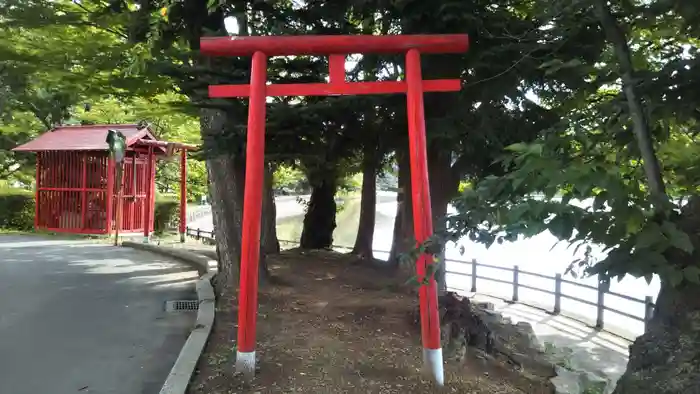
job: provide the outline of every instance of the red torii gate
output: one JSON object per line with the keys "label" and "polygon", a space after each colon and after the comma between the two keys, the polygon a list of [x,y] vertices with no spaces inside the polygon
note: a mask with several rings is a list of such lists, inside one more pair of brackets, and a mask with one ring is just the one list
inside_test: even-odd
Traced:
{"label": "red torii gate", "polygon": [[[426,151],[423,92],[439,92],[460,91],[460,79],[438,80],[422,80],[420,53],[465,53],[468,49],[468,35],[441,35],[339,36],[292,36],[218,37],[201,39],[201,53],[214,56],[252,56],[250,85],[221,85],[209,87],[209,97],[249,97],[249,104],[242,240],[241,273],[239,294],[237,370],[251,378],[255,373],[255,336],[257,311],[258,273],[263,181],[266,104],[266,96],[317,96],[406,93],[407,103],[411,180],[413,200],[414,229],[417,242],[422,243],[433,234]],[[421,286],[419,293],[424,366],[438,385],[444,385],[444,380],[436,282],[431,276],[428,285]],[[292,56],[296,55],[329,55],[329,83],[287,84],[267,84],[267,58],[273,56]],[[352,53],[373,54],[406,53],[405,81],[361,82],[346,82],[345,56]],[[417,261],[417,276],[423,278],[433,256],[422,254]]]}

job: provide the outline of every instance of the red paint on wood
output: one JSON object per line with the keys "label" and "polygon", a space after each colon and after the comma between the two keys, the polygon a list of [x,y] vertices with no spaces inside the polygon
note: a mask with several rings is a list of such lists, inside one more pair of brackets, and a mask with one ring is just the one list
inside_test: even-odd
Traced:
{"label": "red paint on wood", "polygon": [[185,149],[181,149],[180,152],[180,214],[179,231],[181,235],[181,241],[184,242],[184,235],[186,230],[187,198],[187,187],[186,183],[187,179],[187,152]]}
{"label": "red paint on wood", "polygon": [[13,149],[15,151],[31,151],[35,152],[42,151],[90,151],[94,150],[107,151],[108,147],[106,140],[108,130],[112,129],[120,131],[126,138],[128,147],[130,147],[143,138],[150,139],[156,139],[148,128],[139,129],[138,125],[132,124],[121,125],[116,124],[100,125],[59,126],[42,134],[33,140],[25,144],[19,146]]}
{"label": "red paint on wood", "polygon": [[[427,162],[427,150],[423,102],[423,92],[421,88],[422,77],[421,72],[420,55],[417,50],[411,50],[406,55],[407,103],[411,179],[412,203],[414,222],[414,231],[416,239],[419,244],[425,241],[433,234],[431,206]],[[440,330],[437,299],[437,288],[435,278],[431,275],[428,284],[420,287],[419,294],[421,317],[421,327],[423,346],[428,349],[440,349]],[[417,275],[420,280],[426,276],[427,265],[433,263],[431,255],[421,254],[417,262]]]}
{"label": "red paint on wood", "polygon": [[386,35],[382,36],[374,35],[331,35],[267,36],[205,37],[200,39],[200,49],[203,55],[218,56],[249,56],[259,50],[268,56],[347,54],[359,53],[366,54],[381,54],[404,53],[410,49],[416,49],[423,53],[465,53],[469,46],[469,40],[467,34],[454,34],[452,35]]}
{"label": "red paint on wood", "polygon": [[36,177],[35,182],[36,186],[35,193],[35,210],[34,227],[36,231],[39,227],[39,223],[41,202],[40,196],[41,180],[41,155],[37,155],[36,160]]}
{"label": "red paint on wood", "polygon": [[153,173],[153,162],[154,158],[153,151],[153,147],[149,147],[147,162],[147,168],[144,177],[146,185],[146,193],[145,202],[143,208],[143,233],[145,238],[148,238],[150,235],[150,224],[151,210],[152,206],[151,201],[152,201],[151,194],[153,191],[153,186],[151,174]]}
{"label": "red paint on wood", "polygon": [[[266,96],[315,96],[348,95],[391,94],[407,92],[406,82],[400,81],[380,81],[378,82],[355,82],[339,84],[323,83],[293,84],[274,84],[266,86]],[[211,85],[209,89],[209,96],[213,98],[236,97],[249,97],[250,85]],[[459,91],[461,87],[461,81],[457,79],[448,79],[444,80],[427,80],[422,82],[424,92],[446,92]]]}
{"label": "red paint on wood", "polygon": [[330,84],[337,85],[346,83],[345,60],[345,54],[333,54],[329,56],[329,76]]}
{"label": "red paint on wood", "polygon": [[82,157],[82,176],[81,199],[81,226],[83,229],[87,228],[87,199],[88,195],[87,186],[87,160],[88,154],[83,152]]}
{"label": "red paint on wood", "polygon": [[241,265],[239,298],[238,347],[238,352],[252,352],[255,348],[255,334],[257,315],[258,271],[260,247],[261,215],[262,210],[265,130],[266,103],[265,86],[267,75],[267,57],[261,52],[256,52],[252,57],[247,140],[246,157],[246,174],[245,178]]}

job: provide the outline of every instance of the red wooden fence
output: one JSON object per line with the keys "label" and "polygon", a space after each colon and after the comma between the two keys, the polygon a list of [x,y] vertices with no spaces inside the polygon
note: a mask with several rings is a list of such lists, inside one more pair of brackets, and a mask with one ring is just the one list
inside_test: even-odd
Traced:
{"label": "red wooden fence", "polygon": [[[36,227],[47,231],[92,234],[108,234],[107,216],[112,215],[112,230],[114,230],[116,214],[117,185],[108,193],[110,178],[108,171],[110,167],[107,151],[39,151],[37,158],[37,188]],[[147,158],[131,156],[126,158],[122,183],[124,188],[122,208],[123,212],[120,233],[143,232],[143,212],[146,195],[147,182],[153,179],[154,174],[147,174]],[[107,203],[111,197],[112,208],[108,210]]]}

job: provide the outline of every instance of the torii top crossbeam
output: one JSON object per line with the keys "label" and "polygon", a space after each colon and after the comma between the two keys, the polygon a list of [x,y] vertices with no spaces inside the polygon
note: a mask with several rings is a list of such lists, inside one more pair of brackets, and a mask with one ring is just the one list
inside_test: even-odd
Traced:
{"label": "torii top crossbeam", "polygon": [[425,54],[438,53],[465,53],[469,47],[468,36],[461,34],[451,35],[418,35],[356,36],[332,35],[297,36],[265,36],[207,37],[201,39],[201,51],[211,56],[249,56],[258,51],[262,52],[269,56],[318,55],[363,53],[364,54],[382,54],[405,53],[411,49],[416,49]]}
{"label": "torii top crossbeam", "polygon": [[[406,82],[399,81],[346,82],[345,55],[355,53],[377,53],[381,54],[406,53],[410,50],[416,50],[421,53],[465,53],[469,45],[468,35],[443,35],[339,36],[284,36],[218,37],[202,38],[200,45],[202,54],[217,56],[249,56],[262,51],[266,56],[299,55],[318,55],[329,56],[329,83],[279,84],[266,85],[265,92],[266,96],[309,96],[354,95],[405,93],[407,89]],[[250,85],[214,85],[209,87],[209,96],[213,98],[250,97]],[[460,79],[442,79],[421,81],[423,92],[451,92],[460,90],[461,83]]]}

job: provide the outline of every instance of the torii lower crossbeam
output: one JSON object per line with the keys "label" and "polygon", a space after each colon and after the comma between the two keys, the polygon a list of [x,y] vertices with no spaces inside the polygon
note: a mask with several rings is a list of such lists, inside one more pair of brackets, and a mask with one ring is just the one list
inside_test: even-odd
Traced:
{"label": "torii lower crossbeam", "polygon": [[[440,80],[422,80],[420,53],[461,53],[467,51],[469,38],[465,35],[402,35],[398,36],[297,36],[275,37],[234,37],[202,38],[201,43],[202,54],[221,56],[252,56],[250,85],[222,85],[209,87],[209,97],[248,97],[249,101],[241,265],[241,278],[239,293],[237,369],[251,379],[255,371],[255,336],[257,311],[258,273],[263,182],[264,158],[266,96],[315,96],[405,93],[407,97],[411,183],[413,201],[414,231],[418,244],[426,240],[433,234],[426,150],[423,92],[447,92],[460,90],[460,79]],[[292,55],[318,55],[329,54],[329,83],[267,85],[267,56]],[[432,276],[419,290],[424,367],[438,386],[444,383],[436,282]],[[347,82],[345,72],[345,56],[351,53],[406,53],[405,81],[363,82]],[[432,257],[424,254],[418,258],[416,270],[419,278],[425,278],[428,265],[432,263]]]}

